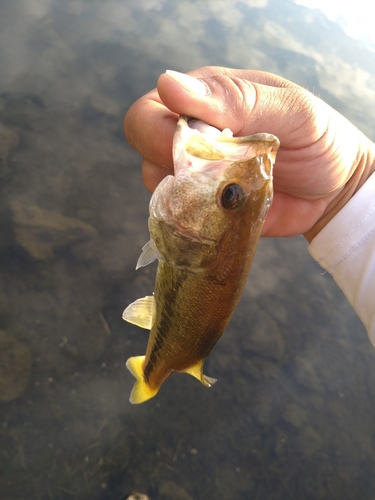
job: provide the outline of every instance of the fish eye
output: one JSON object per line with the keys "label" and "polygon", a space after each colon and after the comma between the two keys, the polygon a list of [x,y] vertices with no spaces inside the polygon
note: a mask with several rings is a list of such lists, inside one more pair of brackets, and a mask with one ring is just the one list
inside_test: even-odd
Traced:
{"label": "fish eye", "polygon": [[232,210],[242,207],[246,199],[246,196],[241,186],[235,183],[231,183],[224,187],[221,196],[221,203],[222,207],[228,210]]}

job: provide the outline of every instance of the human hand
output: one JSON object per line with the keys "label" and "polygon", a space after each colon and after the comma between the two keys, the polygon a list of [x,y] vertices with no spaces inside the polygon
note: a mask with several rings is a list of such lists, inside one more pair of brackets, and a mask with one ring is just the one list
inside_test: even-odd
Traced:
{"label": "human hand", "polygon": [[175,72],[161,74],[157,88],[142,97],[129,109],[124,122],[126,136],[129,142],[144,158],[142,165],[143,181],[151,192],[165,176],[173,173],[172,141],[178,115],[182,114],[200,119],[219,129],[230,128],[235,136],[244,136],[262,132],[272,133],[280,139],[281,145],[274,168],[274,198],[262,231],[263,236],[290,236],[302,234],[310,241],[347,202],[375,169],[375,145],[351,123],[321,100],[303,88],[278,76],[258,71],[232,69],[216,67],[205,67],[190,72],[191,77]]}

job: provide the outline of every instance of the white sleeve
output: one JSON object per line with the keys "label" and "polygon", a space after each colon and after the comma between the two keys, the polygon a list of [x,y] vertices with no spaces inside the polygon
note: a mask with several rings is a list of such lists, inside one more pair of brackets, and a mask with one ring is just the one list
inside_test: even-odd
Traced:
{"label": "white sleeve", "polygon": [[371,343],[375,346],[375,172],[344,207],[318,234],[309,245],[308,249],[313,258],[326,270],[330,273],[347,298],[366,327]]}

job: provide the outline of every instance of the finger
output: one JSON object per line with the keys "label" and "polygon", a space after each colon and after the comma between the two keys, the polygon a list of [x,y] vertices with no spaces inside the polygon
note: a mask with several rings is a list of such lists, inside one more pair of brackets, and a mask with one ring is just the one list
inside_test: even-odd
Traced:
{"label": "finger", "polygon": [[172,142],[178,116],[166,108],[161,102],[156,89],[141,98],[135,103],[131,107],[125,116],[124,123],[124,129],[126,137],[131,146],[135,149],[146,159],[150,162],[171,168],[173,168],[172,149]]}
{"label": "finger", "polygon": [[148,160],[144,159],[142,163],[142,177],[146,188],[151,192],[153,192],[159,183],[168,175],[173,174],[173,168],[170,168],[153,163]]}
{"label": "finger", "polygon": [[[177,114],[183,114],[203,120],[220,129],[228,127],[233,131],[234,135],[246,135],[262,132],[272,133],[278,136],[284,147],[299,148],[318,139],[323,135],[327,125],[322,119],[318,122],[314,118],[317,114],[315,109],[324,104],[305,89],[268,73],[239,71],[225,72],[221,72],[208,77],[197,79],[188,75],[172,72],[161,75],[158,82],[158,92],[161,99],[167,108]],[[198,91],[200,82],[202,90]],[[206,92],[202,92],[205,86]]]}
{"label": "finger", "polygon": [[222,76],[235,77],[266,85],[280,88],[284,88],[288,87],[293,88],[300,88],[298,85],[277,75],[259,70],[237,69],[214,66],[206,66],[187,72],[187,74],[196,78],[204,79],[220,75]]}

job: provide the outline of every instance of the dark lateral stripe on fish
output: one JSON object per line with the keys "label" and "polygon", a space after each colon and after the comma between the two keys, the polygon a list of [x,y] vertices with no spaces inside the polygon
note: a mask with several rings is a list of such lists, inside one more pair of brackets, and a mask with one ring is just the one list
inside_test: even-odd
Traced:
{"label": "dark lateral stripe on fish", "polygon": [[[180,272],[177,279],[173,290],[164,294],[165,298],[161,314],[161,318],[156,331],[155,338],[152,350],[150,354],[148,362],[144,369],[144,379],[148,382],[154,365],[156,364],[159,352],[165,344],[166,339],[173,323],[175,319],[175,313],[176,311],[175,302],[178,302],[179,291],[188,276],[184,273]],[[172,272],[174,271],[172,267]]]}
{"label": "dark lateral stripe on fish", "polygon": [[153,346],[152,350],[150,354],[148,362],[144,369],[144,379],[148,382],[152,371],[154,366],[157,362],[159,351],[161,351],[164,345],[169,331],[173,323],[174,319],[173,311],[163,311],[161,315],[161,319],[157,329]]}

